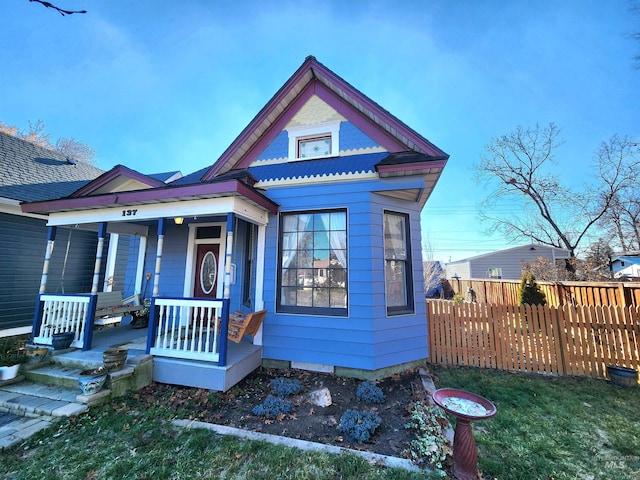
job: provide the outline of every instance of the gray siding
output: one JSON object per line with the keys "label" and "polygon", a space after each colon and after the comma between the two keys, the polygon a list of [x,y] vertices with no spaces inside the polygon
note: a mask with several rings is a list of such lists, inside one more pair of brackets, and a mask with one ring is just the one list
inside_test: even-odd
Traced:
{"label": "gray siding", "polygon": [[[0,329],[14,328],[32,324],[41,277],[46,245],[47,231],[46,222],[42,220],[0,213]],[[69,252],[63,278],[62,274],[66,248],[70,230],[65,228],[58,228],[54,249],[50,265],[47,288],[47,293],[77,293],[89,291],[91,284],[97,240],[95,233],[72,229]]]}

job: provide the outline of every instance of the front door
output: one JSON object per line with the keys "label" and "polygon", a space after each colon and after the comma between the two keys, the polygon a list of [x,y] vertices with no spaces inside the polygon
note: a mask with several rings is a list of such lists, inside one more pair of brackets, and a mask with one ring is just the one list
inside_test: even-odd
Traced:
{"label": "front door", "polygon": [[194,297],[206,297],[217,298],[219,260],[220,244],[216,243],[214,244],[198,244],[196,258],[194,286]]}

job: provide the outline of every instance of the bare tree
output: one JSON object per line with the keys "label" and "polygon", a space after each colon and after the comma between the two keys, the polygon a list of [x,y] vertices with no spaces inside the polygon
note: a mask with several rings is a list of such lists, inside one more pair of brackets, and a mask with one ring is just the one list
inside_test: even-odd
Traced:
{"label": "bare tree", "polygon": [[96,153],[94,149],[87,145],[72,138],[60,138],[53,147],[54,151],[62,154],[70,158],[87,163],[93,164]]}
{"label": "bare tree", "polygon": [[433,295],[433,292],[437,292],[438,297],[443,295],[442,283],[445,277],[445,273],[440,262],[434,259],[433,249],[429,241],[427,240],[423,242],[423,271],[425,294],[429,295],[429,294]]}
{"label": "bare tree", "polygon": [[610,191],[614,192],[608,209],[606,210],[599,223],[602,229],[608,233],[609,237],[615,241],[615,246],[622,251],[640,250],[640,193],[638,189],[640,182],[640,149],[637,143],[628,137],[620,137],[616,135],[607,142],[603,142],[596,153],[598,158],[599,174],[603,183],[609,187]]}
{"label": "bare tree", "polygon": [[96,153],[94,149],[87,145],[73,138],[59,138],[55,144],[51,144],[50,139],[50,134],[46,132],[46,127],[43,121],[39,119],[33,123],[29,120],[29,127],[25,130],[21,130],[16,127],[0,121],[0,131],[15,136],[24,140],[38,145],[79,161],[91,164],[95,164],[95,159]]}
{"label": "bare tree", "polygon": [[[494,190],[482,204],[482,216],[512,241],[533,240],[542,244],[568,249],[574,258],[576,250],[585,236],[607,212],[617,195],[630,181],[624,162],[618,163],[596,151],[596,162],[598,174],[595,187],[570,188],[564,185],[556,174],[552,173],[555,166],[555,152],[560,143],[559,137],[560,129],[551,122],[547,127],[526,128],[518,126],[514,132],[493,139],[487,146],[480,163],[475,166],[477,178],[495,186]],[[494,214],[496,203],[510,199],[523,206],[520,214],[509,216]],[[573,270],[572,263],[568,262],[567,269]]]}

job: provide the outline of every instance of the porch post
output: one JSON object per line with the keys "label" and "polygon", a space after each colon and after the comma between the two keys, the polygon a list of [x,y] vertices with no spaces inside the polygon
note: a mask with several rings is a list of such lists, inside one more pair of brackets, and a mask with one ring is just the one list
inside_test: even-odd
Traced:
{"label": "porch post", "polygon": [[98,229],[98,241],[96,253],[90,299],[88,306],[84,336],[84,341],[83,350],[86,351],[91,349],[95,314],[97,305],[97,299],[99,279],[105,240],[107,231],[107,222],[100,222]]}
{"label": "porch post", "polygon": [[46,292],[46,287],[48,276],[48,272],[50,261],[54,246],[57,231],[57,227],[53,226],[49,226],[48,229],[47,242],[43,267],[39,292],[32,325],[31,342],[33,342],[35,335],[39,334],[42,321],[43,305],[39,297]]}
{"label": "porch post", "polygon": [[[155,299],[159,294],[159,283],[163,249],[164,237],[166,229],[166,219],[161,217],[158,221],[158,234],[154,275],[154,280],[152,296]],[[149,327],[147,331],[147,342],[146,353],[149,354],[154,341],[157,328],[156,319],[156,308],[155,301],[151,302],[149,317]]]}
{"label": "porch post", "polygon": [[227,224],[226,229],[227,233],[225,255],[225,268],[223,298],[224,299],[223,306],[222,332],[225,332],[222,336],[223,340],[219,345],[219,365],[224,367],[227,363],[227,344],[228,344],[226,332],[228,327],[229,303],[230,293],[231,273],[231,269],[233,246],[235,215],[232,213],[227,213]]}
{"label": "porch post", "polygon": [[119,234],[111,233],[110,238],[107,256],[105,273],[103,287],[103,291],[113,291],[113,285],[117,254],[119,238]]}
{"label": "porch post", "polygon": [[166,227],[166,219],[160,218],[158,224],[158,236],[156,258],[154,276],[153,292],[151,296],[156,297],[159,295],[159,285],[161,265],[162,259],[164,238]]}
{"label": "porch post", "polygon": [[[258,225],[256,261],[256,276],[255,280],[256,284],[255,294],[255,311],[262,310],[264,307],[263,286],[264,282],[264,267],[265,249],[266,225]],[[263,326],[261,325],[254,337],[254,344],[259,345],[263,345],[262,338]]]}
{"label": "porch post", "polygon": [[233,244],[234,230],[233,232],[235,215],[232,213],[227,213],[227,225],[226,230],[227,234],[225,256],[225,268],[224,283],[223,298],[227,299],[230,298],[231,269],[232,260]]}

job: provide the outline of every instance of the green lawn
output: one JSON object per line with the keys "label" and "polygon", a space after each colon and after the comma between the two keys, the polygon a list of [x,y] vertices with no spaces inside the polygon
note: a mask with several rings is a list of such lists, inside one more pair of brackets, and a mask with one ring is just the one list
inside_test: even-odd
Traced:
{"label": "green lawn", "polygon": [[640,479],[640,388],[624,389],[603,380],[516,374],[468,368],[437,368],[433,370],[440,380],[438,386],[460,388],[472,391],[488,398],[496,404],[498,413],[494,418],[474,424],[475,439],[478,446],[479,465],[486,478],[511,479]]}
{"label": "green lawn", "polygon": [[[259,442],[241,441],[202,430],[185,431],[171,425],[170,418],[186,418],[186,413],[156,407],[145,411],[132,395],[125,401],[94,409],[81,417],[66,419],[22,444],[0,454],[0,478],[13,479],[178,479],[187,478],[210,479],[425,479],[433,476],[375,467],[360,458],[299,451]],[[496,403],[499,413],[492,419],[474,424],[480,467],[485,479],[640,479],[640,389],[621,389],[601,380],[528,376],[476,369],[454,368],[434,368],[437,386],[463,388],[487,397]]]}

